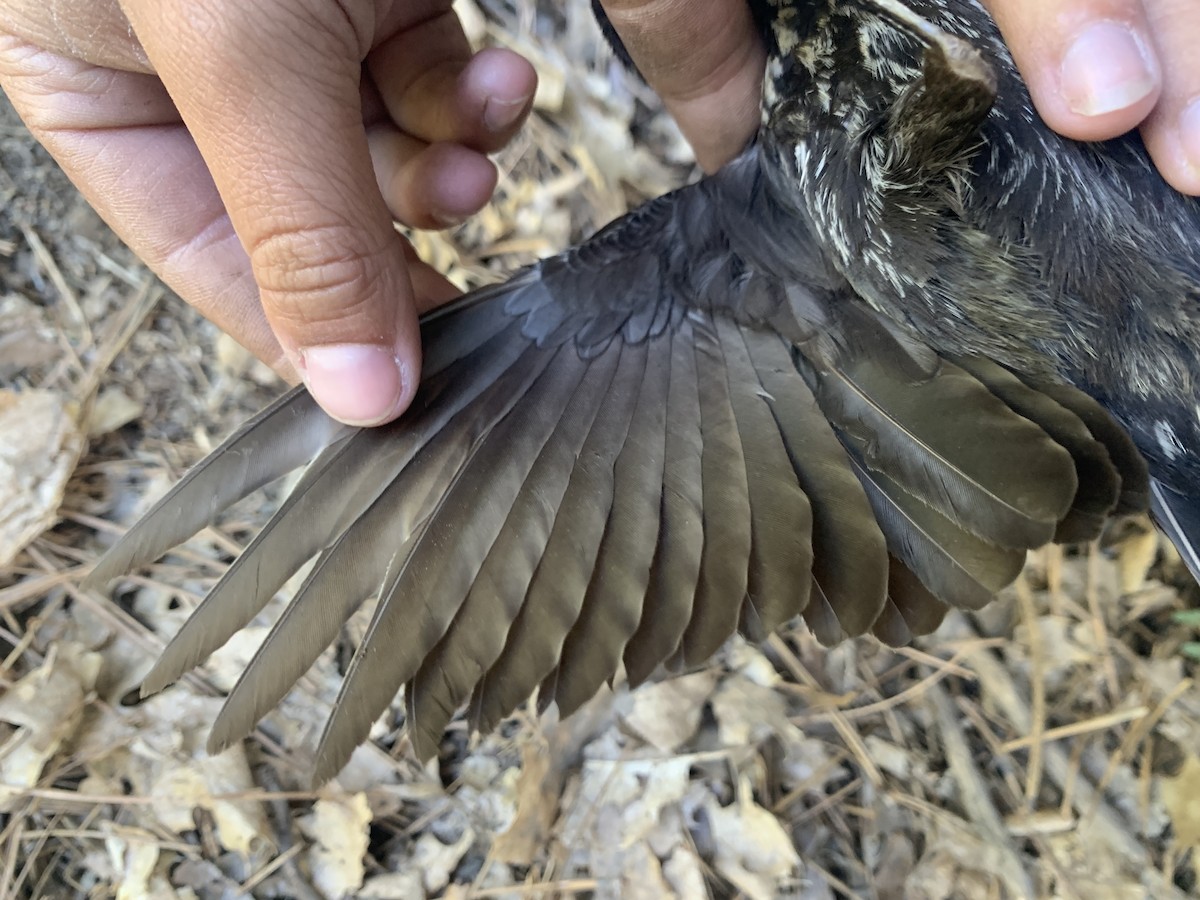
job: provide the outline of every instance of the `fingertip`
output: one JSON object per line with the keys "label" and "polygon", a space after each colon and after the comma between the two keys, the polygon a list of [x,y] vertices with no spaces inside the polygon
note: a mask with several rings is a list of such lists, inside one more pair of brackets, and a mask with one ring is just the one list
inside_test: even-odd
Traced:
{"label": "fingertip", "polygon": [[1028,86],[1037,111],[1048,126],[1067,137],[1085,141],[1107,140],[1135,128],[1152,112],[1163,90],[1163,71],[1140,0],[1110,0],[1046,4],[1038,0],[989,0],[988,4]]}
{"label": "fingertip", "polygon": [[1168,183],[1179,192],[1190,195],[1200,195],[1200,97],[1185,107],[1176,117],[1164,112],[1153,116],[1143,127],[1142,132],[1144,141],[1159,172]]}
{"label": "fingertip", "polygon": [[1111,20],[1102,20],[1089,23],[1069,39],[1058,68],[1058,95],[1064,107],[1061,125],[1064,132],[1082,139],[1116,136],[1136,126],[1150,113],[1157,101],[1162,85],[1161,68],[1151,42],[1142,29],[1131,23]]}
{"label": "fingertip", "polygon": [[662,98],[694,150],[698,163],[707,171],[714,171],[738,155],[752,138],[760,122],[761,88],[766,60],[766,51],[748,5],[740,0],[660,0],[651,4],[641,0],[602,0],[609,20],[641,73]]}
{"label": "fingertip", "polygon": [[458,144],[440,143],[426,145],[388,125],[380,125],[368,130],[368,144],[378,186],[393,217],[411,227],[439,229],[455,226],[478,211],[489,202],[498,182],[498,172],[495,165],[484,154]]}
{"label": "fingertip", "polygon": [[500,48],[489,48],[477,52],[460,74],[460,90],[464,93],[465,107],[480,110],[480,125],[489,137],[479,149],[499,149],[521,125],[531,109],[538,82],[536,70],[526,59],[512,51]]}
{"label": "fingertip", "polygon": [[498,171],[494,163],[484,155],[454,144],[435,144],[429,148],[420,163],[425,171],[418,176],[427,192],[429,206],[435,219],[444,227],[456,225],[477,212],[490,201],[498,182]]}
{"label": "fingertip", "polygon": [[419,366],[411,358],[411,348],[366,344],[333,344],[306,348],[300,351],[297,368],[306,387],[321,407],[332,417],[349,425],[365,427],[380,425],[395,419],[409,406],[415,393]]}
{"label": "fingertip", "polygon": [[1160,173],[1171,186],[1185,194],[1200,195],[1200,65],[1195,49],[1200,38],[1200,5],[1193,0],[1162,0],[1147,8],[1154,31],[1155,44],[1162,62],[1163,89],[1154,111],[1142,126],[1143,139]]}

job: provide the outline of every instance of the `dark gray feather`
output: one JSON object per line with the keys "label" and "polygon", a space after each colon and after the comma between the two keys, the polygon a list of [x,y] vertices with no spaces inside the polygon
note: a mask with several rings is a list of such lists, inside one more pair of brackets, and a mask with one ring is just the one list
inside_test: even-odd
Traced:
{"label": "dark gray feather", "polygon": [[665,336],[647,344],[647,363],[626,439],[613,467],[613,499],[593,572],[580,613],[565,640],[556,669],[545,678],[539,690],[539,706],[546,707],[553,698],[563,716],[571,714],[617,672],[626,643],[639,627],[660,527],[664,469],[666,410],[671,367],[670,336]]}
{"label": "dark gray feather", "polygon": [[560,507],[582,446],[612,381],[620,352],[614,347],[590,365],[550,439],[546,442],[465,600],[445,636],[423,662],[406,695],[407,717],[415,753],[421,760],[432,755],[443,730],[458,706],[462,704],[503,650],[507,634],[522,605],[534,573],[545,552]]}
{"label": "dark gray feather", "polygon": [[[813,575],[815,586],[806,619],[823,643],[835,643],[842,632],[851,636],[866,633],[878,615],[887,591],[887,546],[861,484],[848,466],[846,454],[808,388],[796,370],[788,350],[780,339],[748,329],[743,330],[760,383],[768,398],[800,484],[812,507]],[[835,617],[831,624],[827,612]]]}
{"label": "dark gray feather", "polygon": [[394,584],[382,597],[350,667],[318,747],[315,768],[319,781],[332,776],[341,768],[401,687],[417,673],[422,661],[443,636],[461,606],[530,471],[578,383],[584,368],[573,348],[528,350],[535,376],[511,391],[508,409],[476,443],[467,460],[432,511],[422,532],[414,536],[411,551],[401,564]]}
{"label": "dark gray feather", "polygon": [[704,538],[703,526],[700,412],[692,327],[686,322],[672,338],[670,380],[667,403],[665,461],[659,534],[641,621],[625,649],[624,662],[630,685],[640,684],[676,650],[689,622],[699,574]]}
{"label": "dark gray feather", "polygon": [[626,436],[646,364],[646,345],[631,346],[619,346],[620,358],[612,385],[592,426],[571,477],[547,545],[521,609],[508,634],[503,651],[476,688],[471,701],[471,718],[474,729],[488,732],[530,695],[558,662],[564,639],[577,618],[595,566],[596,556],[613,500],[613,468]]}
{"label": "dark gray feather", "polygon": [[230,437],[192,469],[103,555],[83,582],[84,589],[96,589],[116,577],[156,559],[168,550],[216,521],[222,511],[264,485],[307,463],[329,444],[353,430],[328,417],[302,388],[297,387],[245,422]]}

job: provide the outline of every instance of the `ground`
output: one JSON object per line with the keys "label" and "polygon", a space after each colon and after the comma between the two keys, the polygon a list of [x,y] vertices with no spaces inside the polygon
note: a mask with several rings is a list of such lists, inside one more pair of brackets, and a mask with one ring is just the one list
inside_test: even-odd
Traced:
{"label": "ground", "polygon": [[[833,897],[1170,897],[1196,894],[1195,848],[1200,838],[1200,695],[1194,687],[1197,591],[1145,522],[1129,521],[1102,546],[1035,554],[1018,585],[981,616],[952,616],[937,634],[898,652],[864,640],[826,651],[799,626],[760,646],[733,642],[705,670],[629,692],[618,686],[563,724],[525,712],[485,739],[452,727],[439,760],[424,769],[412,762],[390,716],[335,783],[311,792],[304,775],[356,626],[244,745],[212,759],[202,749],[216,707],[284,599],[188,680],[142,702],[135,689],[162,645],[278,501],[283,489],[266,490],[164,561],[105,595],[82,593],[77,583],[100,551],[208,447],[281,390],[273,376],[164,289],[94,215],[5,104],[0,106],[0,803],[0,897]],[[490,210],[457,232],[415,237],[420,251],[464,286],[495,278],[592,230],[633,203],[689,178],[688,152],[643,87],[614,68],[581,0],[563,4],[498,1],[463,7],[478,42],[503,42],[531,55],[543,79],[536,116],[514,147],[500,156],[501,188]]]}

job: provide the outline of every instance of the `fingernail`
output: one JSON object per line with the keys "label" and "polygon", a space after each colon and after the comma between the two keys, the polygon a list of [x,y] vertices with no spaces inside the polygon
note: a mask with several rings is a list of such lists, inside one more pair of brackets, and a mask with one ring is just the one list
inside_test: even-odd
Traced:
{"label": "fingernail", "polygon": [[493,132],[502,132],[511,127],[523,114],[531,99],[531,94],[515,100],[504,100],[494,97],[488,97],[485,103],[483,118],[485,126]]}
{"label": "fingernail", "polygon": [[323,409],[336,419],[357,426],[369,426],[381,423],[395,413],[404,387],[400,365],[393,349],[377,345],[346,344],[312,347],[301,352],[301,375],[309,391]]}
{"label": "fingernail", "polygon": [[460,214],[448,213],[439,209],[431,209],[431,215],[439,229],[450,229],[455,228],[462,224],[467,218]]}
{"label": "fingernail", "polygon": [[1064,56],[1061,71],[1061,86],[1071,110],[1084,116],[1098,116],[1129,107],[1152,93],[1158,85],[1157,65],[1146,42],[1127,25],[1113,21],[1101,21],[1089,26],[1077,37]]}
{"label": "fingernail", "polygon": [[1178,127],[1180,142],[1188,164],[1195,172],[1200,172],[1200,97],[1190,103],[1181,114]]}

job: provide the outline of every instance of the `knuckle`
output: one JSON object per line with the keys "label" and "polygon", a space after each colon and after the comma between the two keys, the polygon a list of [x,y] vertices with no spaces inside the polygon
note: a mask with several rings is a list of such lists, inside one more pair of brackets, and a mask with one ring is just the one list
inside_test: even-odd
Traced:
{"label": "knuckle", "polygon": [[260,239],[250,250],[250,259],[265,303],[280,323],[302,326],[338,319],[353,319],[367,312],[387,267],[388,254],[385,248],[359,249],[360,237],[347,226],[329,226],[277,231]]}

